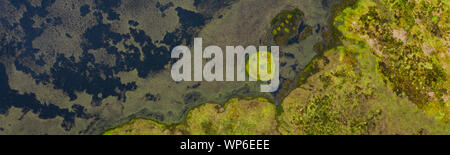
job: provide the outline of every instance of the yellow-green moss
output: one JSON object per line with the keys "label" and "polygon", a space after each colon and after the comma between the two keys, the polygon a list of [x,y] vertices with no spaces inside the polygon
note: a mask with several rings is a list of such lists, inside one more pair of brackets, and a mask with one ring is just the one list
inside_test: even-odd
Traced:
{"label": "yellow-green moss", "polygon": [[316,60],[315,65],[318,72],[309,77],[305,83],[293,91],[286,97],[281,105],[283,113],[278,117],[280,125],[279,130],[282,134],[305,134],[310,135],[327,134],[450,134],[450,126],[440,122],[432,117],[427,115],[413,104],[406,98],[399,97],[385,85],[382,78],[377,71],[377,59],[365,46],[345,45],[326,52],[323,57]]}
{"label": "yellow-green moss", "polygon": [[106,135],[164,135],[181,134],[181,132],[174,129],[169,129],[166,125],[155,122],[155,121],[143,119],[137,119],[133,120],[128,123],[116,128],[109,130],[104,133]]}
{"label": "yellow-green moss", "polygon": [[223,106],[216,104],[204,104],[195,108],[189,112],[185,122],[181,124],[169,125],[171,126],[160,124],[154,121],[142,119],[136,119],[122,126],[105,132],[104,134],[109,135],[156,135],[179,134],[187,134],[200,135],[211,134],[215,135],[226,134],[240,135],[244,134],[248,135],[277,134],[276,109],[275,105],[262,98],[252,99],[239,99],[235,98],[230,100]]}
{"label": "yellow-green moss", "polygon": [[250,134],[276,134],[277,123],[275,118],[276,110],[275,106],[264,99],[260,98],[261,99],[249,100],[232,99],[226,103],[224,107],[214,104],[206,104],[194,109],[188,114],[186,122],[184,125],[187,132],[197,135],[200,134],[231,134],[235,135]]}
{"label": "yellow-green moss", "polygon": [[[419,0],[414,1],[400,0],[359,0],[355,8],[346,8],[341,15],[336,17],[335,24],[340,32],[342,32],[346,40],[356,44],[366,43],[370,45],[374,53],[380,60],[380,70],[385,79],[396,93],[401,96],[405,95],[419,107],[444,122],[450,122],[450,109],[447,105],[450,103],[450,97],[448,91],[450,81],[448,75],[449,71],[448,64],[448,45],[442,43],[449,42],[448,38],[449,28],[448,12],[449,4],[444,1],[434,0],[427,1]],[[436,18],[433,24],[433,18]]]}

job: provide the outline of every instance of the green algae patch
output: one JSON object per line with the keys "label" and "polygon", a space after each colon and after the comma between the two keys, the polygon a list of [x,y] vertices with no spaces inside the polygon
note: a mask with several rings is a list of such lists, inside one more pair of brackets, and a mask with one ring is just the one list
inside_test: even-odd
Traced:
{"label": "green algae patch", "polygon": [[271,24],[272,34],[274,39],[278,46],[279,45],[286,45],[288,42],[290,40],[297,36],[300,30],[298,28],[303,22],[304,14],[300,9],[296,8],[295,9],[283,11],[277,14],[272,20],[270,24]]}
{"label": "green algae patch", "polygon": [[268,81],[272,79],[275,75],[275,59],[273,58],[271,53],[266,51],[260,51],[250,55],[250,56],[246,63],[246,72],[249,76],[250,77],[257,80],[258,81]]}

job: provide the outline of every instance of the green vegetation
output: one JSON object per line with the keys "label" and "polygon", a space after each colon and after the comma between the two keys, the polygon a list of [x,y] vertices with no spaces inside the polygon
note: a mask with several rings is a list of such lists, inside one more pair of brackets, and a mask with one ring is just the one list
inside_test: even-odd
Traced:
{"label": "green vegetation", "polygon": [[379,58],[379,68],[385,79],[396,93],[401,96],[405,95],[420,108],[433,115],[444,122],[450,122],[450,112],[448,90],[450,85],[447,74],[448,70],[448,43],[448,24],[448,9],[449,3],[445,1],[434,0],[428,1],[385,0],[381,1],[375,0],[360,0],[355,8],[348,8],[344,10],[342,15],[338,16],[335,21],[335,25],[344,35],[346,39],[353,43],[358,44],[366,43],[372,47],[373,53]]}
{"label": "green vegetation", "polygon": [[188,114],[186,122],[183,126],[189,134],[239,134],[237,135],[246,134],[276,134],[277,123],[275,119],[276,110],[275,106],[266,100],[261,98],[251,100],[246,100],[232,99],[226,103],[223,107],[215,104],[206,104],[194,109]]}
{"label": "green vegetation", "polygon": [[133,120],[128,123],[114,129],[109,130],[104,133],[104,135],[178,135],[182,133],[180,131],[162,124],[156,122],[151,120],[140,119],[136,119],[134,120]]}
{"label": "green vegetation", "polygon": [[310,135],[325,134],[448,134],[450,131],[448,124],[442,123],[421,111],[405,97],[399,97],[391,90],[386,85],[378,72],[377,66],[377,59],[364,44],[360,45],[355,45],[347,44],[325,52],[323,56],[317,58],[314,62],[314,67],[317,72],[308,77],[300,87],[291,92],[291,94],[285,98],[281,106],[283,113],[278,117],[280,125],[279,130],[282,134],[306,134]]}
{"label": "green vegetation", "polygon": [[166,126],[151,120],[140,119],[134,120],[120,127],[104,132],[108,135],[122,135],[127,134],[146,135],[189,134],[199,135],[208,134],[231,134],[236,135],[249,134],[253,135],[258,134],[278,134],[276,129],[277,123],[275,118],[276,114],[276,107],[265,99],[259,98],[251,100],[234,98],[230,100],[223,106],[216,104],[204,104],[191,110],[188,115],[185,122],[181,124],[171,125]]}

